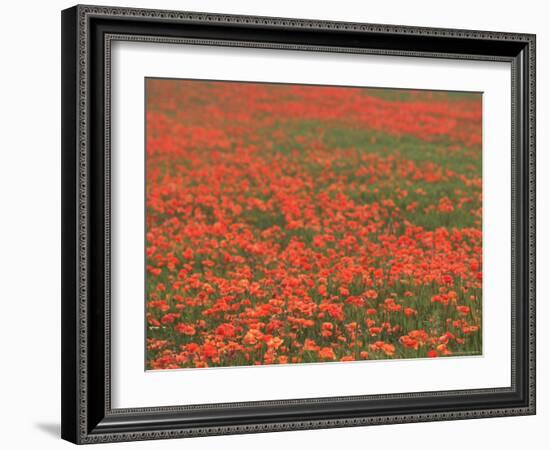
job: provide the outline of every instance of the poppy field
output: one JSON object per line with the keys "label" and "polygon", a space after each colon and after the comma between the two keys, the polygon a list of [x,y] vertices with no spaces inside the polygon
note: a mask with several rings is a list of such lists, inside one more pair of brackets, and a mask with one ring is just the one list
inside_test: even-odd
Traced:
{"label": "poppy field", "polygon": [[146,370],[480,355],[482,351],[482,96],[476,93],[187,80],[146,79],[146,293]]}

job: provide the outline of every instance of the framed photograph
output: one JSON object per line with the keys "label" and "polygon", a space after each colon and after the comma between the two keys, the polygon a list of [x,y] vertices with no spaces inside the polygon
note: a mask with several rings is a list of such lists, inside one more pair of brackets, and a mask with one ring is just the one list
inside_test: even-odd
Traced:
{"label": "framed photograph", "polygon": [[76,6],[62,12],[62,437],[76,444],[535,414],[535,35],[89,6]]}

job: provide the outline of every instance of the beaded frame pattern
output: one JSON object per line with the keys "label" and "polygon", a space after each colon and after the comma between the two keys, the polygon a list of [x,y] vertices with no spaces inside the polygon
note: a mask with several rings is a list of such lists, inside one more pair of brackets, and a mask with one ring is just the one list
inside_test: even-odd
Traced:
{"label": "beaded frame pattern", "polygon": [[[78,141],[77,160],[77,215],[77,275],[78,281],[77,344],[78,363],[77,380],[78,443],[92,443],[266,432],[450,420],[535,414],[535,169],[535,36],[524,34],[340,22],[249,16],[242,16],[111,7],[78,6],[77,42],[77,137]],[[528,407],[505,408],[348,418],[311,420],[245,425],[183,428],[123,433],[89,434],[87,420],[87,373],[88,357],[87,353],[88,277],[88,190],[90,182],[88,172],[88,116],[89,90],[87,81],[89,60],[88,47],[88,23],[90,18],[100,16],[131,18],[187,23],[238,24],[248,26],[268,26],[283,29],[308,29],[383,33],[381,34],[451,37],[467,39],[528,42],[529,79],[527,80],[529,117],[526,132],[528,141],[527,168],[528,209],[527,226],[528,239],[527,252],[528,275],[526,279],[529,295],[525,300],[528,304],[527,330],[528,336]],[[105,123],[105,154],[106,160],[105,183],[105,209],[110,212],[110,116],[107,112],[110,107],[110,81],[111,43],[116,40],[203,45],[216,45],[279,49],[340,52],[462,59],[477,59],[513,62],[509,57],[486,57],[427,52],[411,52],[307,46],[303,45],[221,41],[175,38],[157,38],[149,36],[109,35],[105,39],[105,62],[106,72],[105,95],[106,116]],[[154,411],[181,411],[191,407],[166,407],[111,410],[110,402],[110,215],[106,213],[105,222],[106,312],[105,316],[106,368],[106,415]],[[423,396],[423,393],[367,396],[361,398],[410,398]],[[296,400],[282,400],[273,402],[257,402],[253,404],[294,404]],[[467,395],[473,391],[449,391],[429,394],[446,394]],[[483,389],[483,392],[503,392],[511,388]],[[514,145],[515,123],[512,127],[512,145]],[[517,195],[517,187],[512,185],[512,196]],[[512,362],[515,358],[515,347],[512,342]],[[515,373],[512,373],[512,388],[515,381]],[[332,399],[311,399],[312,402]],[[516,86],[512,79],[512,90]],[[516,108],[512,101],[512,112]],[[343,400],[341,396],[332,400]],[[515,322],[512,316],[512,327]]]}

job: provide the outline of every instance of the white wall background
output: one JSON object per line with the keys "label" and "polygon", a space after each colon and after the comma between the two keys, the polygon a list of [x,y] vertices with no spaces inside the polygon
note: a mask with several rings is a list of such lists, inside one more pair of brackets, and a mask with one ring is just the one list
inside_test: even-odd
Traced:
{"label": "white wall background", "polygon": [[[71,1],[53,0],[46,2],[10,2],[2,7],[0,91],[0,287],[0,342],[2,346],[0,365],[0,442],[3,448],[70,448],[69,444],[59,439],[60,368],[60,10],[73,5]],[[344,446],[380,448],[435,449],[542,447],[544,425],[550,423],[550,390],[545,382],[548,378],[550,327],[545,327],[545,319],[550,312],[546,299],[550,293],[544,277],[549,271],[550,240],[545,229],[550,223],[549,202],[545,201],[545,194],[550,188],[550,177],[543,175],[550,165],[547,149],[550,145],[547,123],[550,119],[550,88],[544,81],[550,78],[550,30],[547,25],[546,2],[530,0],[520,2],[465,0],[454,2],[409,0],[375,2],[287,0],[260,2],[249,0],[132,0],[122,1],[110,0],[106,4],[112,5],[290,17],[537,33],[538,112],[538,278],[538,416],[310,431],[202,438],[198,439],[117,444],[117,448],[156,449],[185,447],[191,449],[222,448],[335,448]]]}

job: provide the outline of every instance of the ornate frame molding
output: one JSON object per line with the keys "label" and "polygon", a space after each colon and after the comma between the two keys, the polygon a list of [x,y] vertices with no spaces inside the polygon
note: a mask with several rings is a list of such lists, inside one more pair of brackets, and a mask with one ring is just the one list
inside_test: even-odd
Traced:
{"label": "ornate frame molding", "polygon": [[[523,34],[294,19],[90,6],[77,6],[63,12],[63,111],[63,175],[64,203],[63,224],[63,378],[72,380],[63,389],[63,437],[77,443],[90,443],[291,430],[535,414],[535,35]],[[513,327],[522,319],[518,336],[523,336],[525,349],[516,361],[516,333],[514,328],[512,384],[511,388],[354,397],[366,401],[397,399],[413,402],[428,395],[435,398],[449,396],[462,397],[497,394],[517,393],[519,379],[527,396],[514,404],[467,410],[430,411],[367,415],[243,424],[223,424],[212,426],[170,426],[161,422],[170,414],[182,414],[191,407],[151,408],[112,410],[110,400],[110,115],[110,47],[115,40],[214,45],[426,57],[507,61],[512,64],[513,114],[512,126],[513,166],[513,196],[517,197],[513,203],[513,246],[521,254],[513,256],[512,270],[516,272],[516,259],[525,273],[513,277],[513,293],[528,293],[517,300],[525,309],[520,318],[513,306]],[[440,38],[470,41],[471,51],[450,52],[427,50],[357,47],[322,44],[284,43],[258,40],[155,36],[123,32],[92,31],[92,22],[98,19],[124,23],[129,20],[139,21],[143,27],[153,22],[174,26],[198,25],[209,28],[239,26],[252,35],[259,30],[268,30],[272,33],[317,30],[344,36],[350,33],[377,36],[380,41],[390,37],[402,39],[424,37],[434,42]],[[99,52],[92,40],[98,36],[104,48],[100,60],[104,71],[102,144],[104,149],[103,180],[93,178],[94,168],[90,165],[94,122],[90,111],[98,93],[92,80],[99,73],[95,54]],[[90,235],[90,229],[97,229],[96,221],[103,221],[103,264],[104,284],[103,325],[91,320],[91,289],[95,289],[90,271],[97,261]],[[90,396],[97,393],[96,385],[92,386],[90,366],[96,362],[91,360],[89,350],[99,343],[97,334],[103,332],[104,360],[103,407],[91,403]],[[254,406],[263,407],[314,404],[348,401],[350,397],[218,405],[198,405],[192,408],[207,411],[214,408]],[[474,52],[482,41],[500,42],[511,54],[485,54]],[[103,183],[103,217],[97,217],[97,210],[91,206],[91,197],[98,198],[93,191],[97,183]],[[158,427],[142,424],[140,416],[154,417]],[[135,426],[118,426],[123,417],[127,423],[129,418],[135,417]],[[521,368],[521,373],[516,373],[516,362]],[[523,178],[525,189],[517,182]]]}

